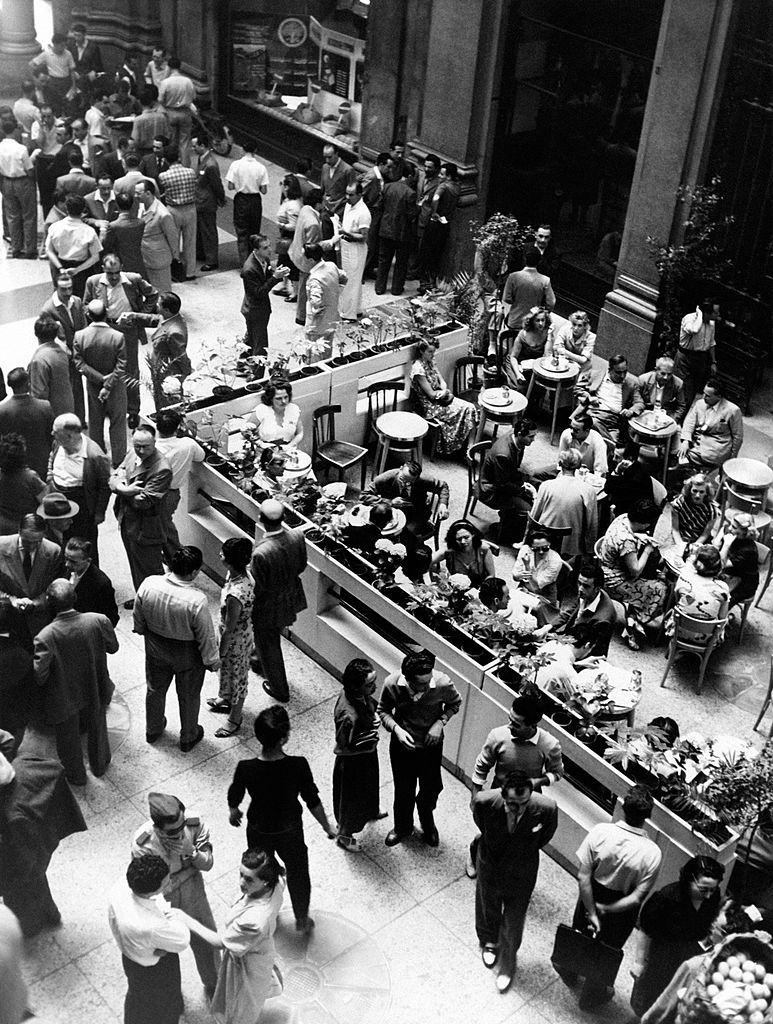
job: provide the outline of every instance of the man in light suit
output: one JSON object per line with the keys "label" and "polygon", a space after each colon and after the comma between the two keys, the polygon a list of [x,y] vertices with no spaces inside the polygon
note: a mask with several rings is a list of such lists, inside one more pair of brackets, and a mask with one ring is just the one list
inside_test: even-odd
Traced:
{"label": "man in light suit", "polygon": [[501,789],[481,792],[474,797],[472,805],[473,816],[481,835],[477,853],[476,928],[484,965],[490,969],[499,961],[498,991],[505,993],[512,983],[526,915],[539,870],[540,852],[551,839],[557,829],[557,809],[554,800],[533,792],[533,780],[525,773],[512,772],[504,781]]}
{"label": "man in light suit", "polygon": [[[110,488],[116,495],[115,510],[130,568],[135,591],[148,575],[163,575],[162,552],[165,536],[162,504],[171,484],[172,472],[168,462],[156,449],[156,431],[151,425],[136,428],[133,435],[133,447],[118,469],[114,471],[110,479]],[[125,602],[125,608],[133,607],[133,601]]]}
{"label": "man in light suit", "polygon": [[244,263],[241,273],[244,290],[244,296],[241,311],[246,323],[247,333],[247,341],[251,348],[253,355],[267,355],[268,339],[267,327],[271,312],[270,292],[276,284],[286,278],[290,271],[288,267],[278,266],[272,271],[270,264],[271,247],[267,236],[252,234],[249,240],[252,251]]}
{"label": "man in light suit", "polygon": [[75,333],[87,327],[82,300],[73,294],[73,285],[72,276],[67,272],[63,272],[58,275],[54,294],[42,307],[41,314],[55,318],[59,324],[59,339],[65,343],[69,357],[69,375],[73,392],[74,412],[82,422],[86,422],[83,381],[73,361],[73,343]]}
{"label": "man in light suit", "polygon": [[86,785],[86,778],[80,735],[80,724],[86,725],[89,766],[94,777],[103,776],[111,758],[106,722],[106,709],[114,689],[107,667],[107,654],[117,653],[119,645],[113,627],[105,616],[98,613],[74,611],[75,589],[65,579],[56,579],[47,588],[46,599],[53,621],[38,634],[34,642],[34,664],[37,683],[43,690],[43,717],[45,724],[54,727],[58,756],[72,785]]}
{"label": "man in light suit", "polygon": [[339,320],[339,309],[340,287],[347,279],[346,273],[324,257],[324,250],[321,244],[316,243],[304,246],[304,254],[307,259],[315,261],[309,273],[306,285],[307,298],[305,324],[305,334],[310,341],[324,339],[331,343],[335,327]]}
{"label": "man in light suit", "polygon": [[61,563],[61,548],[44,537],[47,525],[43,518],[35,514],[27,514],[20,522],[18,534],[0,537],[0,595],[9,598],[13,608],[18,614],[16,621],[18,640],[31,648],[33,637],[51,620],[45,602],[45,590],[56,577]]}
{"label": "man in light suit", "polygon": [[260,523],[266,534],[257,544],[253,552],[252,573],[255,583],[255,594],[252,615],[256,651],[262,673],[266,677],[262,687],[272,699],[284,703],[289,700],[289,690],[281,647],[281,631],[295,622],[296,614],[307,607],[301,576],[307,564],[306,542],[301,530],[283,530],[283,506],[275,499],[267,499],[260,504]]}
{"label": "man in light suit", "polygon": [[179,234],[172,215],[147,186],[145,182],[138,182],[135,187],[135,197],[139,204],[138,214],[145,225],[141,243],[141,251],[149,282],[160,292],[170,292],[172,287],[171,272],[172,261],[179,258]]}
{"label": "man in light suit", "polygon": [[28,368],[31,394],[36,398],[48,401],[55,416],[65,412],[74,412],[74,399],[70,375],[70,361],[67,352],[58,344],[59,322],[52,317],[42,315],[35,321],[34,332],[39,343],[33,354]]}
{"label": "man in light suit", "polygon": [[69,522],[63,532],[64,543],[71,537],[82,537],[91,543],[95,561],[98,565],[97,543],[98,526],[103,523],[110,496],[109,486],[110,464],[105,454],[96,442],[83,433],[81,421],[73,414],[63,414],[55,419],[53,428],[54,438],[47,481],[52,491],[64,495],[68,500],[77,504],[78,512]]}
{"label": "man in light suit", "polygon": [[73,360],[77,370],[86,380],[91,438],[105,451],[104,422],[106,415],[109,421],[110,450],[113,469],[119,466],[125,457],[127,448],[126,420],[127,406],[127,391],[124,376],[126,372],[126,348],[124,334],[109,326],[105,319],[105,307],[101,300],[95,299],[89,302],[87,309],[89,326],[77,332],[74,338]]}
{"label": "man in light suit", "polygon": [[655,370],[646,373],[639,376],[639,388],[642,401],[646,409],[653,409],[657,401],[661,408],[678,423],[682,423],[686,410],[686,400],[683,380],[674,374],[675,361],[668,356],[662,356],[657,360]]}
{"label": "man in light suit", "polygon": [[51,445],[51,432],[54,416],[50,403],[46,400],[34,398],[30,395],[30,379],[27,370],[21,367],[15,367],[8,374],[7,383],[13,393],[0,402],[0,434],[17,433],[24,437],[26,442],[29,467],[37,472],[41,479],[45,479]]}

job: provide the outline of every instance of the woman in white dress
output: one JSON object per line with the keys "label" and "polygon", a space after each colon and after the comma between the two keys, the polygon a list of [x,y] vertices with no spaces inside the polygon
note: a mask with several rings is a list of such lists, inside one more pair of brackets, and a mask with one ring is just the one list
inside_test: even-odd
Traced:
{"label": "woman in white dress", "polygon": [[226,917],[225,925],[215,932],[186,915],[181,914],[191,930],[199,935],[213,946],[224,950],[215,991],[211,1004],[211,1011],[218,1024],[257,1024],[266,1000],[280,995],[283,988],[281,974],[275,963],[275,949],[273,937],[284,894],[284,870],[271,855],[262,850],[248,849],[242,856],[240,871],[240,897],[231,907]]}
{"label": "woman in white dress", "polygon": [[288,381],[272,379],[265,387],[261,395],[261,403],[254,409],[253,418],[258,427],[258,436],[261,447],[281,447],[286,450],[297,448],[303,438],[303,429],[300,407],[292,402],[292,386]]}
{"label": "woman in white dress", "polygon": [[362,281],[367,259],[367,243],[371,220],[371,213],[362,198],[362,185],[356,182],[347,186],[346,203],[341,216],[341,225],[338,232],[341,249],[341,266],[348,278],[340,292],[339,311],[342,320],[356,321],[361,310],[362,300]]}

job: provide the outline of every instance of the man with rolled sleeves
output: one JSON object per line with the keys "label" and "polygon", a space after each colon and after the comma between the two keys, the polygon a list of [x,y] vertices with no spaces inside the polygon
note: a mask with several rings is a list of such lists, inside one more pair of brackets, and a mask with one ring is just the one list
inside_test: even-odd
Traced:
{"label": "man with rolled sleeves", "polygon": [[[184,805],[176,796],[152,792],[148,796],[150,818],[135,834],[132,841],[131,855],[135,859],[153,854],[164,860],[169,868],[169,879],[165,888],[165,896],[173,908],[180,909],[207,928],[217,930],[201,875],[213,867],[213,852],[209,831],[198,816],[186,815]],[[211,998],[215,988],[220,960],[220,952],[192,933],[191,944],[199,975],[207,993]]]}

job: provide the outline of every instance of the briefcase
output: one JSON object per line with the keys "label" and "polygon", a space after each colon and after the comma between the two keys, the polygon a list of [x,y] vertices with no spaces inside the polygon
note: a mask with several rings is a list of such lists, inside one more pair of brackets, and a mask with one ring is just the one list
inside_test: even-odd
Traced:
{"label": "briefcase", "polygon": [[613,986],[623,955],[623,950],[612,947],[582,931],[576,930],[565,924],[559,923],[551,956],[551,962],[557,971],[579,975],[605,986]]}

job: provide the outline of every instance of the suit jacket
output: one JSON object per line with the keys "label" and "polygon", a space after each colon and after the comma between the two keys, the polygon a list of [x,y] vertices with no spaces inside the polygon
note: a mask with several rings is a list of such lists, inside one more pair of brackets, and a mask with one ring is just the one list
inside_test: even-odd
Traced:
{"label": "suit jacket", "polygon": [[82,55],[79,60],[77,45],[73,42],[68,43],[67,47],[74,58],[76,71],[79,75],[86,76],[93,71],[100,75],[104,72],[103,64],[98,44],[87,38]]}
{"label": "suit jacket", "polygon": [[479,495],[481,501],[493,508],[509,507],[517,497],[526,496],[522,486],[526,480],[520,469],[525,450],[512,443],[513,433],[508,433],[499,436],[486,454],[482,465],[479,486]]}
{"label": "suit jacket", "polygon": [[117,253],[121,259],[124,272],[138,274],[144,278],[147,274],[142,252],[142,241],[145,230],[145,222],[133,216],[122,214],[108,226],[103,243],[103,254],[110,252]]}
{"label": "suit jacket", "polygon": [[252,572],[255,583],[255,594],[252,615],[257,627],[284,627],[295,621],[297,613],[307,607],[304,591],[300,577],[307,564],[306,543],[302,531],[293,529],[263,537],[256,545],[253,553]]}
{"label": "suit jacket", "polygon": [[597,536],[598,518],[598,504],[595,489],[579,479],[562,473],[557,478],[543,482],[540,486],[531,511],[533,519],[548,528],[571,527],[571,533],[562,539],[562,555],[565,559],[582,552],[590,555]]}
{"label": "suit jacket", "polygon": [[[152,285],[138,274],[122,271],[121,276],[121,282],[128,302],[133,312],[150,312],[154,310],[158,299],[158,293]],[[107,308],[108,285],[104,274],[95,274],[87,279],[84,294],[84,304],[87,305],[93,299],[101,299]]]}
{"label": "suit jacket", "polygon": [[54,417],[61,414],[74,412],[74,399],[70,375],[70,361],[67,353],[57,341],[40,343],[35,350],[28,368],[30,379],[30,391],[33,397],[49,401]]}
{"label": "suit jacket", "polygon": [[172,259],[179,257],[179,230],[170,212],[161,202],[156,201],[150,209],[143,212],[140,218],[145,226],[141,241],[141,253],[146,268],[157,269],[170,266]]}
{"label": "suit jacket", "polygon": [[0,434],[13,433],[20,433],[26,439],[28,464],[41,478],[45,479],[51,445],[51,434],[54,417],[49,401],[32,397],[30,394],[16,396],[12,395],[0,402]]}
{"label": "suit jacket", "polygon": [[119,646],[113,627],[107,617],[98,613],[71,610],[57,614],[53,621],[39,632],[34,641],[34,660],[36,681],[43,689],[43,717],[47,725],[54,725],[64,721],[86,708],[105,707],[113,691],[107,667],[107,654],[115,653]]}
{"label": "suit jacket", "polygon": [[126,175],[127,171],[125,165],[116,151],[103,154],[96,159],[97,166],[95,170],[96,176],[105,175],[109,175],[113,181],[117,180]]}
{"label": "suit jacket", "polygon": [[[448,506],[449,500],[449,488],[447,482],[423,473],[413,483],[409,496],[413,508],[403,509],[409,521],[426,523],[430,513],[431,498],[435,490],[439,490],[439,503]],[[398,481],[399,469],[393,469],[385,472],[373,479],[361,498],[365,504],[374,504],[383,499],[391,500],[403,496]]]}
{"label": "suit jacket", "polygon": [[119,613],[116,602],[114,588],[108,576],[92,562],[80,578],[75,587],[76,598],[75,603],[76,610],[80,612],[97,612],[107,617],[115,628],[119,620]]}
{"label": "suit jacket", "polygon": [[271,313],[270,291],[278,281],[271,272],[267,274],[253,251],[244,263],[241,272],[244,290],[244,296],[240,312],[245,316],[263,313],[267,321]]}
{"label": "suit jacket", "polygon": [[187,353],[188,331],[186,322],[181,315],[177,314],[163,322],[159,325],[151,336],[152,358],[162,364],[166,364],[165,375],[180,375],[182,380],[192,372],[192,366]]}
{"label": "suit jacket", "polygon": [[44,538],[41,542],[32,567],[32,572],[29,580],[25,579],[22,560],[19,550],[19,534],[0,537],[0,595],[19,598],[26,597],[34,602],[35,608],[31,611],[23,614],[23,622],[33,638],[51,619],[45,605],[45,592],[49,584],[58,577],[61,563],[61,548],[55,543]]}
{"label": "suit jacket", "polygon": [[79,195],[85,198],[88,195],[94,192],[97,187],[97,181],[92,177],[84,173],[74,173],[70,172],[56,178],[55,189],[67,194]]}
{"label": "suit jacket", "polygon": [[112,390],[117,387],[125,386],[124,381],[126,370],[126,347],[124,335],[119,331],[110,327],[104,323],[94,323],[76,333],[74,340],[73,361],[77,369],[86,379],[91,388]]}
{"label": "suit jacket", "polygon": [[21,730],[26,724],[33,705],[34,689],[34,678],[32,670],[32,657],[30,652],[10,637],[0,635],[0,729],[15,733]]}
{"label": "suit jacket", "polygon": [[418,209],[416,205],[416,192],[403,180],[388,183],[385,187],[383,195],[381,220],[379,227],[379,236],[399,242],[405,242],[409,241],[412,225],[415,221],[418,214]]}
{"label": "suit jacket", "polygon": [[219,166],[211,151],[199,157],[197,166],[196,199],[196,209],[205,212],[215,212],[220,205],[225,204],[225,193],[221,179]]}
{"label": "suit jacket", "polygon": [[[639,380],[634,374],[627,373],[622,386],[622,409],[633,409],[637,415],[643,411],[644,407],[639,388]],[[578,382],[575,391],[576,400],[580,401],[596,396],[606,375],[608,368],[605,364],[591,369],[589,381],[585,384]]]}
{"label": "suit jacket", "polygon": [[62,148],[54,155],[48,168],[47,176],[50,181],[54,182],[60,177],[68,175],[70,170],[69,159],[69,155],[74,152],[81,152],[79,147],[71,140],[62,145]]}
{"label": "suit jacket", "polygon": [[119,210],[115,200],[111,198],[105,203],[100,197],[98,191],[85,197],[86,199],[86,215],[83,220],[96,229],[94,221],[106,221],[111,222],[116,220],[119,214]]}
{"label": "suit jacket", "polygon": [[171,485],[172,471],[168,462],[157,450],[147,459],[140,463],[134,451],[130,449],[122,464],[126,471],[126,482],[143,488],[140,493],[132,497],[125,497],[116,493],[114,509],[118,520],[130,540],[139,546],[160,546],[166,538],[161,513],[161,504]]}
{"label": "suit jacket", "polygon": [[[686,401],[682,379],[674,374],[663,388],[662,405],[663,410],[673,417],[677,422],[681,422],[686,412]],[[654,408],[654,396],[657,385],[656,378],[656,370],[641,375],[638,379],[640,395],[645,408],[650,409]]]}
{"label": "suit jacket", "polygon": [[[111,495],[108,484],[111,468],[109,459],[95,441],[86,437],[86,454],[83,467],[83,486],[85,510],[90,516],[103,518]],[[59,448],[59,443],[55,440],[51,452],[49,467],[48,483],[53,484],[53,469],[54,459]]]}
{"label": "suit jacket", "polygon": [[605,592],[601,589],[596,610],[579,612],[580,604],[579,597],[576,597],[574,608],[570,612],[564,625],[558,627],[557,631],[574,637],[579,648],[591,644],[590,656],[606,657],[617,616],[613,602]]}
{"label": "suit jacket", "polygon": [[75,333],[86,327],[85,315],[82,300],[74,295],[68,312],[63,305],[54,302],[53,296],[41,307],[41,315],[48,314],[58,320],[60,327],[59,336],[66,344],[71,357],[73,350],[73,341]]}
{"label": "suit jacket", "polygon": [[356,181],[357,175],[353,167],[340,159],[333,170],[326,162],[322,165],[321,180],[321,187],[326,200],[329,211],[340,215],[346,202],[346,187]]}
{"label": "suit jacket", "polygon": [[169,169],[170,165],[168,161],[165,157],[157,157],[153,152],[144,156],[140,163],[140,172],[153,179],[157,184],[157,190],[160,194],[161,189],[159,179],[160,174]]}
{"label": "suit jacket", "polygon": [[[134,188],[137,183],[143,182],[150,187],[155,195],[157,188],[156,183],[150,178],[143,174],[136,167],[128,169],[121,177],[115,179],[113,189],[115,194],[124,193],[134,197]],[[131,212],[136,215],[137,202]]]}
{"label": "suit jacket", "polygon": [[540,794],[533,794],[513,833],[508,832],[507,813],[501,790],[493,789],[479,792],[473,800],[473,816],[480,833],[478,884],[493,886],[502,896],[513,895],[524,887],[532,888],[538,871],[540,850],[552,839],[557,827],[557,809],[554,800]]}

